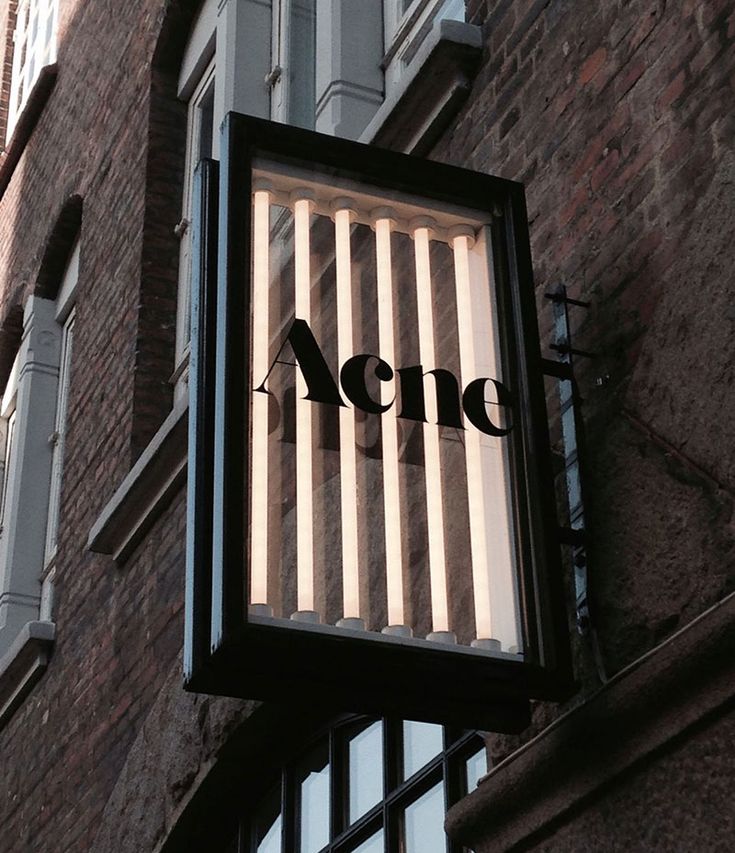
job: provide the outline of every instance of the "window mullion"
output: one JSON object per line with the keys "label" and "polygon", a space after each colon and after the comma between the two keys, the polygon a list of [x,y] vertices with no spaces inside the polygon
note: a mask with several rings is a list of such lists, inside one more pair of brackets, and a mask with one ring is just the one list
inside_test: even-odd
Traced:
{"label": "window mullion", "polygon": [[300,824],[298,811],[296,804],[295,780],[296,775],[293,769],[289,768],[282,773],[282,791],[281,795],[282,807],[282,816],[281,853],[294,853],[297,849],[297,828]]}
{"label": "window mullion", "polygon": [[391,794],[400,785],[403,750],[402,735],[402,722],[393,718],[385,719],[384,730],[384,759],[383,763],[384,783],[383,817],[384,835],[384,844],[386,853],[399,853],[400,841],[400,817],[395,808],[391,807]]}
{"label": "window mullion", "polygon": [[273,119],[280,121],[286,121],[288,108],[290,88],[290,30],[289,23],[291,15],[291,8],[293,0],[274,0],[273,11],[273,23],[272,74],[279,69],[272,79],[272,91],[271,114]]}
{"label": "window mullion", "polygon": [[333,729],[330,733],[329,755],[330,773],[330,843],[339,836],[344,829],[346,824],[347,803],[349,795],[348,791],[349,777],[347,773],[345,750],[345,739],[339,729]]}

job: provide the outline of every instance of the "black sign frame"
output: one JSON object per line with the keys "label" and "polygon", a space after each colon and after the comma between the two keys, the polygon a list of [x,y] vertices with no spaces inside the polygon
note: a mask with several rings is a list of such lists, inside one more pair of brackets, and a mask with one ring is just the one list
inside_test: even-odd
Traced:
{"label": "black sign frame", "polygon": [[[529,723],[529,699],[563,699],[572,687],[568,628],[561,575],[560,554],[524,191],[519,183],[230,112],[222,125],[220,161],[203,160],[196,172],[193,256],[185,638],[185,688],[191,691],[247,698],[311,704],[328,710],[401,715],[408,718],[500,731],[519,731]],[[389,638],[381,642],[349,632],[295,629],[282,620],[265,620],[247,616],[248,451],[242,436],[249,436],[247,370],[250,347],[250,287],[243,287],[251,271],[252,167],[254,157],[313,169],[341,178],[357,178],[361,183],[491,213],[505,378],[514,390],[512,451],[514,521],[519,535],[519,591],[525,660],[459,654],[435,644]]]}

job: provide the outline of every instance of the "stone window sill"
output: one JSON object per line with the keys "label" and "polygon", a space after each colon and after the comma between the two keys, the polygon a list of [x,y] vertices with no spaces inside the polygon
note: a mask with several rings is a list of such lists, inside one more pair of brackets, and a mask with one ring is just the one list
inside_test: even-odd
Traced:
{"label": "stone window sill", "polygon": [[480,27],[452,20],[441,20],[436,23],[406,70],[398,89],[386,98],[360,137],[360,141],[422,156],[429,151],[454,117],[469,94],[474,76],[480,62],[482,53],[482,35]]}
{"label": "stone window sill", "polygon": [[185,482],[186,475],[188,442],[188,399],[178,401],[156,434],[102,511],[90,531],[87,544],[90,551],[111,555],[119,565],[125,561]]}
{"label": "stone window sill", "polygon": [[48,100],[57,78],[57,64],[51,64],[42,68],[19,117],[7,145],[0,158],[0,198],[4,194],[27,143]]}
{"label": "stone window sill", "polygon": [[55,633],[55,623],[44,621],[34,621],[28,623],[23,627],[7,652],[0,660],[0,729],[4,726],[47,667],[54,641]]}

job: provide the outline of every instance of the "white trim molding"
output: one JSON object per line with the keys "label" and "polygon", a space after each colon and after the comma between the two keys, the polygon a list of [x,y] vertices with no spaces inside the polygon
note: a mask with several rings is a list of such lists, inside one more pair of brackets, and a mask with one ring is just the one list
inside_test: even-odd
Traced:
{"label": "white trim molding", "polygon": [[24,625],[38,618],[41,599],[41,574],[44,564],[53,446],[49,440],[55,431],[57,388],[62,332],[56,320],[56,301],[30,297],[25,308],[23,337],[17,359],[17,389],[6,388],[6,397],[15,393],[15,426],[12,452],[6,466],[5,502],[0,537],[0,656],[7,651]]}
{"label": "white trim molding", "polygon": [[390,92],[360,137],[360,141],[379,145],[408,153],[423,155],[427,153],[447,126],[469,94],[476,69],[481,59],[483,41],[481,28],[473,25],[453,20],[441,19],[436,21],[398,83]]}
{"label": "white trim molding", "polygon": [[48,621],[32,621],[25,624],[19,632],[8,650],[0,659],[0,729],[4,726],[47,667],[55,638],[55,624]]}

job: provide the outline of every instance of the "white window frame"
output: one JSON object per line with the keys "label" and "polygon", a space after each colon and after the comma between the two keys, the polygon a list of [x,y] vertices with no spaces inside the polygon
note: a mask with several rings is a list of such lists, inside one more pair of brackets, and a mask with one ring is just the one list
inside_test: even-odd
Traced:
{"label": "white window frame", "polygon": [[3,443],[2,472],[2,493],[0,501],[0,535],[2,535],[7,499],[7,488],[10,477],[11,465],[14,449],[16,416],[15,405],[15,388],[11,386],[10,402],[8,406],[3,405],[0,417],[0,430],[2,431]]}
{"label": "white window frame", "polygon": [[[316,19],[319,12],[319,0],[274,0],[272,7],[272,69],[266,81],[272,85],[271,104],[271,119],[285,123],[296,124],[310,129],[314,128],[316,108],[316,21],[314,21],[314,49],[315,59],[312,79],[308,85],[302,83],[297,76],[296,59],[292,54],[293,43],[291,21],[300,10],[309,17],[312,13]],[[307,109],[308,118],[304,115],[297,115],[297,100],[303,95],[304,84],[311,92],[311,103]]]}
{"label": "white window frame", "polygon": [[10,139],[25,106],[42,69],[56,62],[58,14],[58,0],[19,0],[16,15],[16,23],[13,35],[13,58],[6,140]]}
{"label": "white window frame", "polygon": [[44,562],[47,570],[56,557],[59,520],[61,488],[66,435],[71,364],[73,345],[73,333],[76,316],[76,311],[72,308],[62,326],[61,354],[60,358],[55,423],[55,428],[49,440],[53,448],[45,553]]}
{"label": "white window frame", "polygon": [[[235,110],[265,117],[270,114],[270,89],[265,80],[270,67],[271,53],[271,0],[204,0],[192,28],[182,60],[178,83],[178,98],[188,104],[187,143],[181,217],[175,229],[181,241],[179,259],[175,359],[174,370],[170,380],[174,387],[174,404],[178,403],[188,395],[188,371],[190,335],[191,229],[193,174],[196,167],[199,142],[196,127],[197,109],[210,85],[214,84],[214,104],[212,157],[219,158],[219,128],[226,111]],[[247,60],[243,69],[243,57]]]}
{"label": "white window frame", "polygon": [[0,403],[0,419],[4,420],[5,432],[0,539],[0,658],[8,651],[24,626],[39,619],[50,621],[52,616],[56,545],[66,429],[74,320],[74,303],[78,279],[79,247],[78,242],[70,253],[56,301],[31,296],[25,306],[22,341]]}
{"label": "white window frame", "polygon": [[55,424],[61,330],[56,320],[56,302],[31,296],[25,307],[23,336],[12,374],[4,392],[2,413],[9,419],[14,411],[15,423],[12,445],[5,472],[5,497],[0,538],[0,657],[7,652],[15,639],[27,623],[38,619],[40,612],[53,449],[49,442]]}
{"label": "white window frame", "polygon": [[464,21],[465,13],[465,0],[411,0],[404,6],[404,0],[383,0],[385,52],[384,62],[386,98],[398,87],[419,47],[437,21],[446,19]]}
{"label": "white window frame", "polygon": [[215,112],[212,118],[212,143],[214,148],[216,135],[215,130],[219,124],[216,113],[216,86],[215,61],[213,57],[195,84],[188,103],[187,134],[187,142],[185,160],[185,176],[182,203],[182,217],[177,229],[180,238],[179,259],[179,281],[177,305],[176,344],[175,370],[173,376],[175,400],[186,393],[188,378],[188,364],[190,345],[190,308],[191,254],[191,231],[193,176],[199,158],[202,124],[202,105],[211,96],[215,97]]}

